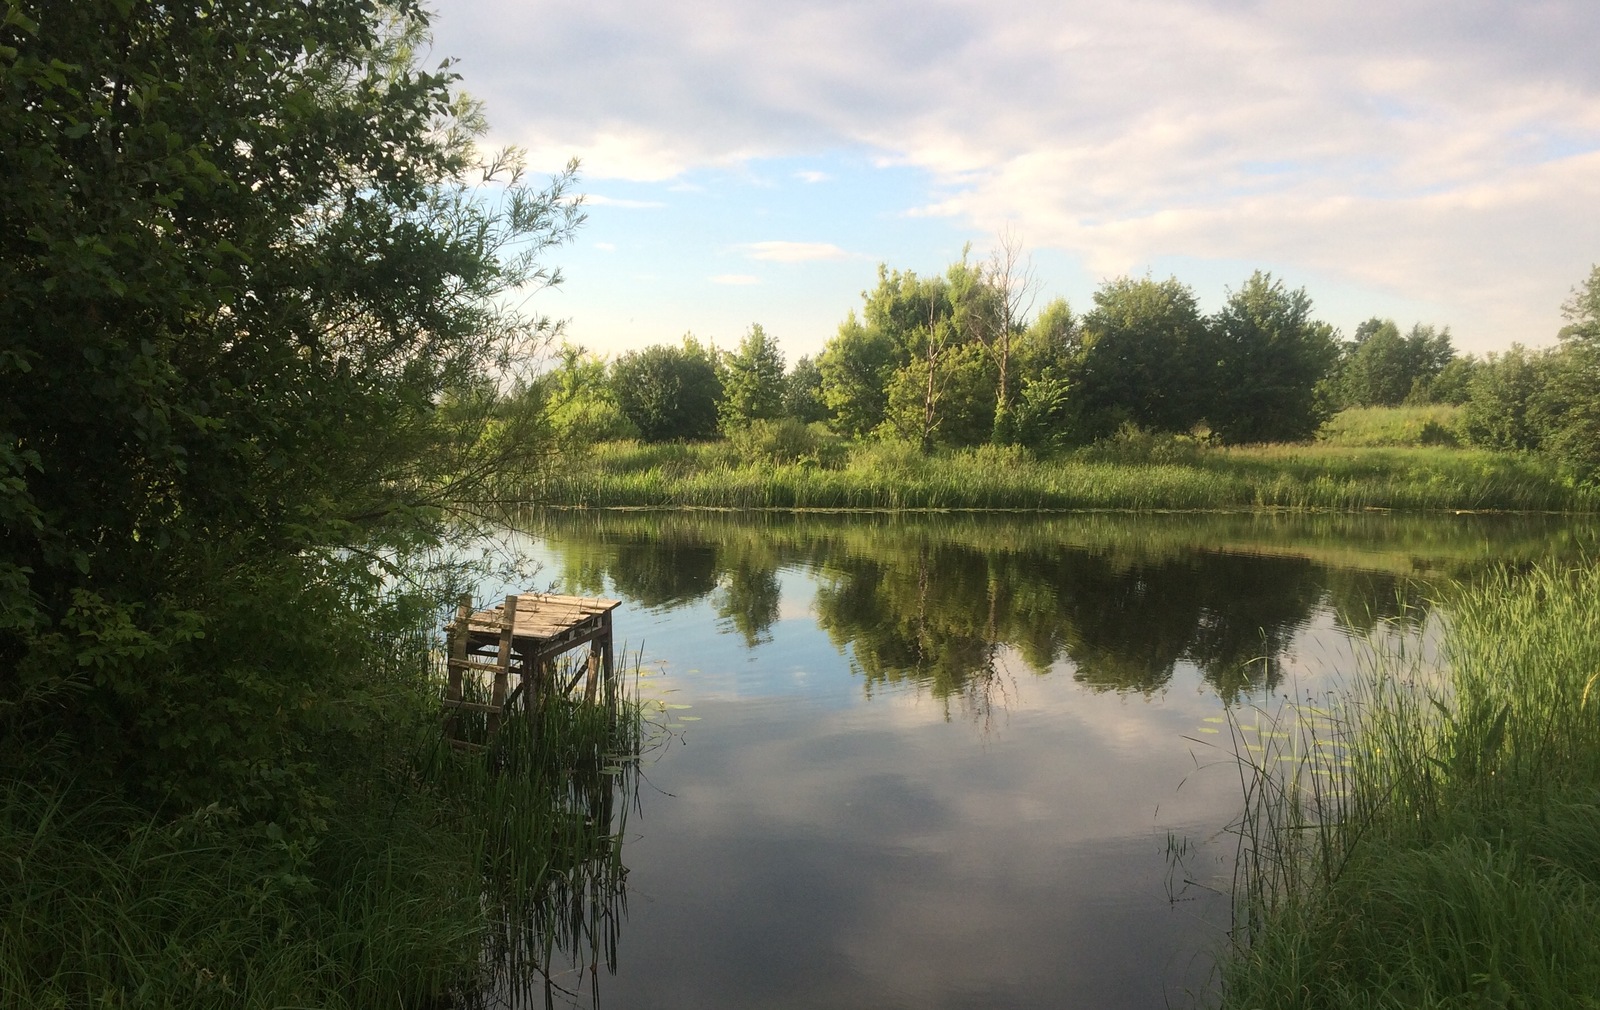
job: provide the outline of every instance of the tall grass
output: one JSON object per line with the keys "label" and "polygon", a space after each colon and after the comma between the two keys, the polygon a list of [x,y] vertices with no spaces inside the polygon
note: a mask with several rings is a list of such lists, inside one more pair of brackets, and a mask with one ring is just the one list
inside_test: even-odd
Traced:
{"label": "tall grass", "polygon": [[166,822],[59,775],[32,782],[11,774],[0,785],[0,1007],[131,1008],[427,1007],[484,1004],[517,994],[577,992],[589,966],[614,967],[623,902],[622,829],[636,790],[641,713],[632,690],[608,691],[601,705],[554,701],[534,724],[514,719],[486,754],[458,754],[440,739],[435,692],[414,694],[409,718],[358,763],[329,771],[334,801],[320,833],[289,832],[275,824],[248,824],[223,803]]}
{"label": "tall grass", "polygon": [[1600,992],[1600,674],[1600,569],[1563,570],[1547,566],[1524,572],[1503,571],[1452,603],[1443,645],[1449,673],[1433,677],[1418,657],[1386,653],[1353,689],[1320,705],[1300,704],[1257,723],[1252,715],[1235,724],[1248,803],[1241,830],[1235,947],[1223,970],[1224,1007],[1594,1007]]}
{"label": "tall grass", "polygon": [[864,443],[853,448],[842,465],[832,469],[809,459],[794,463],[741,462],[726,444],[647,446],[619,442],[596,447],[588,458],[522,492],[533,503],[595,507],[712,507],[746,509],[1250,510],[1255,509],[1359,510],[1372,508],[1419,510],[1593,511],[1600,499],[1594,490],[1568,486],[1551,466],[1528,457],[1446,447],[1350,448],[1327,444],[1217,448],[1162,443],[1116,452],[1094,449],[1056,458],[1037,458],[1021,449],[989,446],[924,455],[911,447],[890,443]]}

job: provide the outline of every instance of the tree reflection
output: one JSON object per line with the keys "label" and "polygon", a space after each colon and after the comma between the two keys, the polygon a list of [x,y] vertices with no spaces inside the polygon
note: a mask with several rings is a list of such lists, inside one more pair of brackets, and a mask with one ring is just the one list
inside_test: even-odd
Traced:
{"label": "tree reflection", "polygon": [[[1418,572],[1430,578],[1486,563],[1488,539],[1474,529],[1402,522],[1391,525],[1311,517],[1305,520],[1118,516],[949,520],[875,516],[737,518],[663,513],[558,522],[553,532],[578,561],[567,566],[588,584],[603,576],[625,597],[648,606],[675,606],[710,597],[722,624],[753,647],[770,640],[780,609],[779,569],[787,565],[815,573],[817,620],[872,693],[884,685],[912,683],[938,697],[985,706],[1011,663],[1041,675],[1063,667],[1090,689],[1149,694],[1166,689],[1180,666],[1188,663],[1224,698],[1276,688],[1296,634],[1320,611],[1337,626],[1362,634],[1384,620],[1421,621],[1426,615]],[[1346,556],[1389,571],[1347,567]],[[1541,531],[1517,527],[1532,545]]]}

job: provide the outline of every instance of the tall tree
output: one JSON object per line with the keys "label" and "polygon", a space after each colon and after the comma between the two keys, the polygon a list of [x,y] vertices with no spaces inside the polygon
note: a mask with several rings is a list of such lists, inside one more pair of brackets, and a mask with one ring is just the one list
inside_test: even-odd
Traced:
{"label": "tall tree", "polygon": [[385,552],[439,534],[444,508],[522,470],[531,439],[517,415],[495,415],[497,384],[551,327],[507,310],[511,294],[558,280],[539,260],[579,222],[568,172],[546,188],[526,185],[513,161],[477,153],[484,122],[448,70],[419,67],[429,16],[414,2],[248,0],[202,4],[8,0],[0,10],[0,432],[0,716],[7,745],[42,737],[70,747],[82,775],[102,774],[174,806],[221,801],[265,817],[305,785],[307,735],[318,720],[333,720],[338,688],[318,641],[340,610],[374,593]]}
{"label": "tall tree", "polygon": [[1125,277],[1106,282],[1094,293],[1094,307],[1082,320],[1077,352],[1067,372],[1082,435],[1101,438],[1125,420],[1156,431],[1184,432],[1205,418],[1209,405],[1206,377],[1207,330],[1193,291],[1173,278],[1161,281]]}
{"label": "tall tree", "polygon": [[722,392],[714,351],[687,334],[679,345],[654,345],[641,351],[625,353],[612,363],[611,390],[624,413],[646,442],[706,439],[717,435],[718,405]]}
{"label": "tall tree", "polygon": [[879,328],[864,325],[852,309],[833,339],[828,342],[818,360],[822,398],[830,414],[829,424],[842,435],[857,438],[865,437],[883,423],[887,403],[886,388],[900,362],[896,343]]}
{"label": "tall tree", "polygon": [[782,413],[784,393],[784,357],[776,341],[758,324],[752,324],[736,350],[724,354],[722,361],[722,396],[718,408],[719,422],[724,432],[744,427],[752,421],[777,418]]}
{"label": "tall tree", "polygon": [[1217,371],[1200,381],[1211,390],[1205,416],[1213,430],[1227,442],[1291,441],[1311,438],[1326,417],[1315,396],[1316,387],[1332,366],[1338,354],[1332,328],[1312,319],[1312,302],[1303,288],[1291,291],[1270,275],[1257,270],[1240,289],[1231,293],[1225,305],[1210,321],[1210,349]]}

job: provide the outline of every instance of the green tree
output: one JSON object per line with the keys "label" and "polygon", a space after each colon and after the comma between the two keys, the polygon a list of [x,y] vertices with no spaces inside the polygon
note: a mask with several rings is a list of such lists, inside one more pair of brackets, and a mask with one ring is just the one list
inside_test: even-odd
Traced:
{"label": "green tree", "polygon": [[1462,430],[1470,444],[1505,451],[1537,450],[1544,434],[1538,415],[1550,369],[1546,354],[1529,351],[1519,344],[1515,344],[1503,354],[1489,356],[1472,377],[1462,415]]}
{"label": "green tree", "polygon": [[1209,401],[1204,383],[1206,374],[1207,329],[1192,290],[1175,279],[1161,280],[1123,278],[1104,283],[1094,294],[1095,307],[1082,319],[1078,348],[1065,376],[1071,385],[1078,430],[1086,437],[1105,437],[1126,421],[1156,431],[1185,432],[1205,418]]}
{"label": "green tree", "polygon": [[611,370],[611,389],[624,414],[646,442],[707,439],[717,435],[718,406],[722,388],[714,352],[687,334],[679,346],[654,345],[641,351],[627,353],[614,360]]}
{"label": "green tree", "polygon": [[823,397],[823,380],[821,371],[816,361],[808,356],[801,356],[794,364],[785,378],[782,408],[784,416],[791,417],[805,424],[812,424],[826,420],[828,413]]}
{"label": "green tree", "polygon": [[1544,432],[1543,449],[1560,461],[1568,473],[1585,482],[1600,480],[1600,267],[1596,267],[1561,307],[1567,324],[1560,330],[1561,345],[1551,358],[1549,379],[1535,410]]}
{"label": "green tree", "polygon": [[818,360],[821,396],[830,416],[828,424],[843,436],[863,438],[882,424],[887,403],[886,388],[898,364],[896,347],[893,340],[879,328],[864,326],[852,309],[833,339],[828,342]]}
{"label": "green tree", "polygon": [[429,17],[412,2],[243,0],[201,5],[6,0],[0,17],[0,529],[0,738],[22,751],[49,739],[83,777],[100,777],[150,801],[181,807],[222,800],[257,817],[306,817],[313,806],[310,748],[338,727],[348,738],[370,707],[353,706],[352,614],[374,612],[385,559],[398,549],[439,536],[448,507],[525,472],[537,418],[503,410],[495,385],[552,326],[507,310],[511,295],[559,280],[540,260],[579,223],[568,172],[543,189],[525,184],[513,161],[475,153],[484,123],[449,71],[418,66]]}
{"label": "green tree", "polygon": [[1429,403],[1429,386],[1455,356],[1448,327],[1441,329],[1418,323],[1403,337],[1393,321],[1373,318],[1358,326],[1353,342],[1347,348],[1342,370],[1344,403],[1351,406],[1396,406],[1409,400]]}
{"label": "green tree", "polygon": [[530,398],[548,420],[551,439],[566,452],[578,452],[599,441],[637,436],[637,431],[622,411],[610,383],[606,361],[577,346],[562,345],[554,368],[526,386],[521,395]]}
{"label": "green tree", "polygon": [[785,389],[783,354],[776,341],[758,324],[752,324],[736,351],[725,353],[722,362],[722,396],[718,406],[719,423],[725,433],[748,424],[752,421],[773,419],[782,415]]}
{"label": "green tree", "polygon": [[1215,373],[1199,380],[1209,393],[1206,417],[1215,433],[1228,442],[1296,441],[1311,438],[1326,418],[1314,392],[1338,356],[1332,328],[1312,319],[1312,302],[1303,288],[1291,291],[1269,274],[1256,271],[1240,289],[1231,293],[1224,307],[1210,320],[1211,353],[1215,356]]}

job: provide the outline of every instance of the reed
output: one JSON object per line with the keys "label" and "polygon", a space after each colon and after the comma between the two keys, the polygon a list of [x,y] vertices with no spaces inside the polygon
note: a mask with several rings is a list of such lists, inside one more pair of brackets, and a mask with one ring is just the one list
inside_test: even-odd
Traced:
{"label": "reed", "polygon": [[1234,721],[1247,804],[1240,828],[1235,943],[1222,970],[1224,1007],[1592,1007],[1600,982],[1600,766],[1600,616],[1591,605],[1600,589],[1600,568],[1565,570],[1547,565],[1522,572],[1502,571],[1450,602],[1442,646],[1448,672],[1440,675],[1426,654],[1383,651],[1352,688],[1333,696]]}
{"label": "reed", "polygon": [[431,1007],[480,1002],[486,993],[575,991],[588,966],[614,966],[624,897],[621,839],[626,813],[636,794],[642,713],[632,688],[607,693],[601,705],[553,702],[533,725],[515,719],[488,754],[458,754],[440,741],[436,693],[422,689],[392,703],[396,723],[371,750],[336,749],[348,763],[326,769],[332,801],[320,832],[290,832],[275,824],[243,823],[238,812],[221,803],[168,822],[58,775],[33,782],[14,774],[0,782],[0,1007],[131,1008]]}
{"label": "reed", "polygon": [[856,445],[842,466],[830,469],[811,460],[785,464],[740,462],[725,443],[661,446],[614,443],[595,448],[587,460],[522,491],[531,503],[591,507],[708,507],[741,509],[1252,510],[1482,510],[1589,512],[1600,503],[1600,492],[1564,482],[1552,466],[1529,457],[1445,447],[1355,448],[1327,444],[1214,448],[1188,443],[1174,447],[1163,442],[1129,453],[1094,449],[1056,458],[1037,458],[1021,449],[989,446],[924,455],[909,446],[878,443]]}

